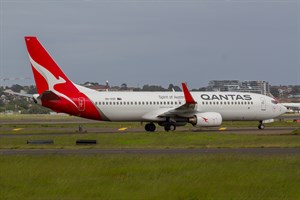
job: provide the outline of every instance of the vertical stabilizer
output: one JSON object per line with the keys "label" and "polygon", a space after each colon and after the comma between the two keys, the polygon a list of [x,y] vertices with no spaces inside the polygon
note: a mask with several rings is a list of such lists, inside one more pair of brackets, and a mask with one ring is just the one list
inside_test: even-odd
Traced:
{"label": "vertical stabilizer", "polygon": [[88,97],[85,93],[80,91],[76,85],[71,82],[45,49],[38,40],[36,36],[26,36],[25,39],[26,47],[27,45],[28,54],[34,77],[38,93],[43,106],[47,107],[57,112],[62,112],[70,114],[87,118],[101,120],[100,112],[97,109],[92,101]]}
{"label": "vertical stabilizer", "polygon": [[75,88],[75,87],[72,83],[66,76],[49,54],[41,44],[35,36],[26,36],[25,39],[26,44],[28,52],[29,58],[37,88],[39,94],[40,94],[47,90],[55,90],[54,87],[59,87],[56,85],[62,84],[66,84],[65,87],[72,85],[73,86],[70,87]]}

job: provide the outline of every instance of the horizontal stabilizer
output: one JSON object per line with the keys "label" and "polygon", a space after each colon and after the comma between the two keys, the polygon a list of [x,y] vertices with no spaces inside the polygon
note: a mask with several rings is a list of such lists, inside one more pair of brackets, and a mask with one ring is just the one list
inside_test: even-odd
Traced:
{"label": "horizontal stabilizer", "polygon": [[5,90],[4,93],[8,93],[8,94],[20,96],[25,97],[32,98],[33,96],[33,94],[22,93],[18,93],[11,90]]}
{"label": "horizontal stabilizer", "polygon": [[43,100],[44,101],[50,101],[59,100],[61,99],[58,95],[53,92],[48,90],[48,91],[43,92],[39,97],[39,99]]}

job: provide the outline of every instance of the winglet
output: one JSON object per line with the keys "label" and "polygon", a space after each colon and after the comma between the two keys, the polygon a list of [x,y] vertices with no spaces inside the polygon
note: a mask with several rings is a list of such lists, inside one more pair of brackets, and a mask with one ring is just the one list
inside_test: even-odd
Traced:
{"label": "winglet", "polygon": [[187,87],[186,83],[182,83],[182,87],[184,94],[186,102],[186,104],[197,104],[197,103],[193,98],[190,92]]}

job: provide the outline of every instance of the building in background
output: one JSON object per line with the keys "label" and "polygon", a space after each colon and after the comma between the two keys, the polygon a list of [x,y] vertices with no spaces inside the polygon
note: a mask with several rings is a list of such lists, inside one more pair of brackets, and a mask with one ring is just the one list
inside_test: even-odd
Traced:
{"label": "building in background", "polygon": [[270,86],[268,82],[266,81],[249,81],[229,80],[211,80],[213,81],[209,81],[207,89],[209,91],[224,91],[243,92],[248,92],[261,94],[266,95],[270,95]]}

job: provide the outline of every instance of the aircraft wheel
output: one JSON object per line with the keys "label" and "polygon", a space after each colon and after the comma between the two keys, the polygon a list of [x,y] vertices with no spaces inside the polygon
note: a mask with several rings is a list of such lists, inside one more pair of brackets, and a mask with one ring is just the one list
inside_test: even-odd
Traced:
{"label": "aircraft wheel", "polygon": [[145,130],[149,132],[154,132],[156,129],[156,127],[154,123],[149,123],[145,125]]}
{"label": "aircraft wheel", "polygon": [[175,131],[176,130],[176,126],[172,124],[170,126],[170,130],[173,131]]}
{"label": "aircraft wheel", "polygon": [[263,124],[259,124],[258,128],[261,130],[263,130],[265,127],[265,125]]}
{"label": "aircraft wheel", "polygon": [[168,132],[169,131],[175,131],[176,130],[176,126],[172,124],[168,124],[167,126],[166,124],[164,128],[166,129],[164,130]]}
{"label": "aircraft wheel", "polygon": [[164,131],[168,131],[166,132],[170,131],[170,125],[165,125],[164,129],[166,130]]}

